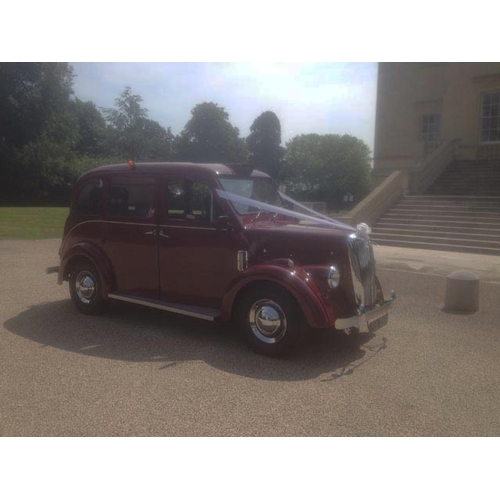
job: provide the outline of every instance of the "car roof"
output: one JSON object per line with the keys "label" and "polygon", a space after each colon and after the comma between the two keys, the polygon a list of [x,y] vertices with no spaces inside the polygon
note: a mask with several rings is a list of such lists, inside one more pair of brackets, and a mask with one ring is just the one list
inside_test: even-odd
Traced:
{"label": "car roof", "polygon": [[140,173],[148,174],[157,173],[174,173],[181,174],[186,172],[224,176],[261,177],[269,178],[268,174],[254,169],[253,165],[244,164],[198,163],[180,162],[152,162],[148,163],[135,163],[132,168],[126,163],[101,166],[93,169],[85,173],[82,177],[97,173]]}

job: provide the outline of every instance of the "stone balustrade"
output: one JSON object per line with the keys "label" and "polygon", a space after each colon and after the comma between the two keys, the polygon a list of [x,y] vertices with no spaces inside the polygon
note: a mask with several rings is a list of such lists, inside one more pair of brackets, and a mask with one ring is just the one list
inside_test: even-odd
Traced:
{"label": "stone balustrade", "polygon": [[409,176],[407,171],[396,171],[391,174],[363,200],[345,216],[337,219],[353,226],[363,222],[371,226],[394,204],[400,199],[403,194],[408,188],[409,180]]}
{"label": "stone balustrade", "polygon": [[412,193],[419,194],[424,193],[440,176],[455,158],[456,150],[460,142],[460,139],[452,139],[442,145],[422,161],[411,168],[411,189]]}
{"label": "stone balustrade", "polygon": [[381,216],[399,200],[405,192],[410,191],[415,194],[424,193],[439,177],[456,157],[456,152],[460,143],[460,139],[453,139],[441,145],[426,158],[413,167],[403,170],[395,170],[364,199],[346,215],[337,219],[354,226],[363,221],[371,226],[375,224]]}

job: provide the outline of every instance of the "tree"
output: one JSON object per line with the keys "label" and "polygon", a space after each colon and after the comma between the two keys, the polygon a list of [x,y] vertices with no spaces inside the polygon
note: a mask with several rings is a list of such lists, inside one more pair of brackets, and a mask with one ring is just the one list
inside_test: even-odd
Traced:
{"label": "tree", "polygon": [[283,164],[284,149],[281,145],[281,127],[279,119],[273,111],[266,111],[257,117],[250,128],[251,133],[246,140],[250,154],[249,161],[260,169],[265,171],[275,179],[279,180]]}
{"label": "tree", "polygon": [[73,69],[68,63],[0,63],[0,163],[1,189],[10,199],[22,192],[36,194],[55,182],[60,182],[62,178],[60,174],[67,164],[73,144],[77,141],[78,135],[77,122],[70,109],[73,79]]}
{"label": "tree", "polygon": [[142,144],[141,158],[148,160],[167,160],[171,158],[173,153],[174,136],[171,131],[170,127],[166,129],[157,122],[149,119],[143,119],[141,125],[144,141]]}
{"label": "tree", "polygon": [[105,149],[107,135],[105,119],[95,104],[91,101],[85,102],[77,98],[71,104],[72,111],[77,119],[79,136],[74,148],[77,153],[89,156],[99,156],[107,153]]}
{"label": "tree", "polygon": [[148,110],[140,105],[143,100],[141,96],[136,94],[132,94],[131,88],[127,86],[123,92],[115,100],[115,108],[102,108],[103,113],[111,128],[109,132],[110,146],[114,153],[118,154],[122,154],[129,159],[138,160],[141,155],[142,149],[143,132],[142,130],[143,120],[147,118]]}
{"label": "tree", "polygon": [[114,127],[120,130],[132,129],[138,124],[140,120],[147,117],[148,113],[148,109],[141,106],[142,98],[140,95],[132,94],[131,87],[126,86],[125,89],[115,101],[115,105],[117,109],[111,108],[103,108],[103,111],[106,118]]}
{"label": "tree", "polygon": [[133,160],[165,160],[170,158],[174,139],[170,129],[166,130],[159,123],[148,118],[148,110],[141,105],[143,100],[140,95],[132,94],[131,87],[126,87],[119,97],[115,99],[115,108],[103,108],[104,115],[110,126],[109,131],[109,149],[114,153]]}
{"label": "tree", "polygon": [[45,128],[46,120],[67,112],[72,93],[73,77],[73,68],[67,63],[0,63],[0,135],[14,148],[21,147],[28,143],[36,140]]}
{"label": "tree", "polygon": [[176,144],[176,155],[178,159],[186,161],[213,162],[245,162],[248,155],[244,139],[239,137],[239,129],[229,123],[229,116],[225,109],[212,102],[205,102],[195,106],[191,112],[192,116],[177,139]]}
{"label": "tree", "polygon": [[353,195],[355,201],[361,200],[369,191],[370,159],[370,150],[364,142],[352,136],[346,135],[332,135],[305,134],[295,137],[286,144],[285,164],[286,162],[285,176],[287,187],[295,196],[314,201],[326,201],[330,206],[341,207],[343,202],[343,197],[348,193]]}

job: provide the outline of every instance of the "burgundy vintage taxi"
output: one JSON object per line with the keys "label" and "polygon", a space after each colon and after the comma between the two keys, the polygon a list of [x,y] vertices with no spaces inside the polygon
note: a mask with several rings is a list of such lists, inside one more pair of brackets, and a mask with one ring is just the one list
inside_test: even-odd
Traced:
{"label": "burgundy vintage taxi", "polygon": [[316,213],[307,214],[304,207],[279,191],[270,177],[248,165],[173,163],[130,163],[98,167],[84,174],[76,184],[60,250],[60,265],[47,271],[58,272],[58,282],[69,281],[71,298],[78,309],[85,314],[99,314],[111,299],[149,306],[210,321],[227,321],[234,319],[252,348],[260,353],[275,356],[284,354],[301,343],[310,328],[340,330],[347,332],[373,331],[386,324],[392,300],[385,300],[376,273],[372,247],[367,231],[360,231]]}

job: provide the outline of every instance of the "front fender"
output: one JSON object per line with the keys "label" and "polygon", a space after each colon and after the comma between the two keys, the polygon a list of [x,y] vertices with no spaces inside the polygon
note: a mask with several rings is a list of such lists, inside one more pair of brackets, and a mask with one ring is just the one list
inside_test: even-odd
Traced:
{"label": "front fender", "polygon": [[85,242],[81,242],[74,245],[67,250],[61,258],[61,263],[59,268],[58,283],[61,284],[65,279],[68,273],[71,262],[76,258],[81,257],[86,258],[92,262],[97,269],[100,275],[102,286],[102,294],[103,298],[107,298],[107,295],[114,285],[114,274],[113,269],[109,260],[105,253],[96,245]]}
{"label": "front fender", "polygon": [[239,292],[247,285],[258,282],[272,282],[280,285],[292,294],[300,306],[307,322],[311,327],[322,329],[334,326],[335,318],[331,308],[326,307],[319,290],[309,274],[300,268],[279,266],[275,264],[259,264],[252,267],[243,272],[229,285],[228,290],[222,299],[222,320],[228,321],[231,317],[235,300]]}

